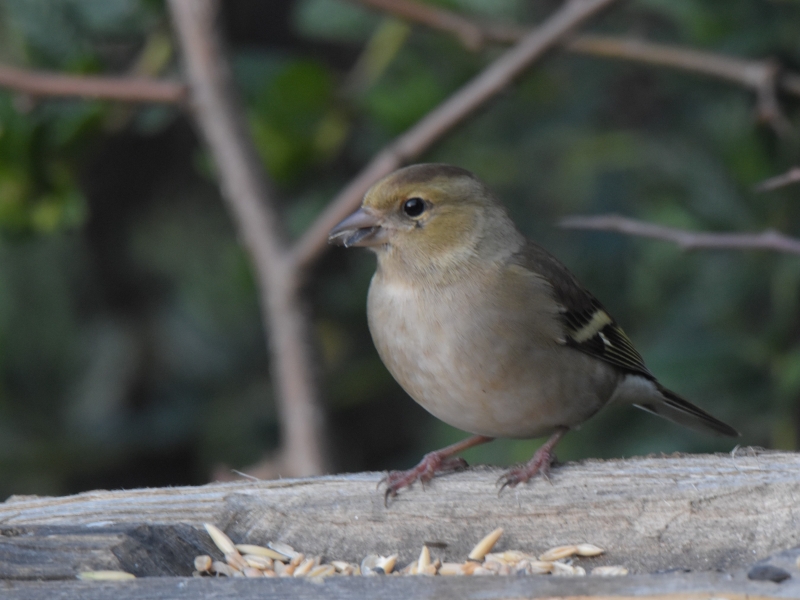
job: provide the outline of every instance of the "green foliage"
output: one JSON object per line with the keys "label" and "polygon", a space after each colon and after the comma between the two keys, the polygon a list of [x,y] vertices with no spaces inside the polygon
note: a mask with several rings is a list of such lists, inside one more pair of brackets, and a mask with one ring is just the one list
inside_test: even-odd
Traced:
{"label": "green foliage", "polygon": [[90,105],[77,105],[73,111],[64,111],[55,118],[44,110],[36,109],[21,119],[9,96],[0,97],[0,229],[7,234],[46,233],[81,225],[85,217],[85,200],[77,185],[69,156],[82,132],[91,128],[98,118],[98,111]]}
{"label": "green foliage", "polygon": [[[13,235],[55,232],[80,226],[86,220],[86,200],[77,180],[78,157],[89,140],[95,139],[114,117],[114,113],[101,103],[77,101],[34,102],[29,98],[3,93],[0,97],[0,232]],[[32,67],[45,67],[79,73],[102,71],[104,64],[114,64],[121,54],[129,53],[157,23],[157,11],[148,3],[137,0],[8,0],[0,5],[4,35],[0,36],[0,54]],[[145,48],[153,55],[153,44]]]}
{"label": "green foliage", "polygon": [[255,101],[250,121],[255,142],[270,173],[277,181],[286,182],[294,180],[309,166],[337,152],[347,132],[347,124],[342,114],[333,106],[334,82],[330,73],[323,65],[305,60],[297,60],[288,62],[265,86]]}
{"label": "green foliage", "polygon": [[113,60],[113,52],[102,48],[108,42],[130,42],[141,36],[143,31],[156,25],[157,13],[151,3],[138,0],[5,0],[2,7],[6,33],[6,50],[42,66],[78,71],[97,70],[102,59]]}

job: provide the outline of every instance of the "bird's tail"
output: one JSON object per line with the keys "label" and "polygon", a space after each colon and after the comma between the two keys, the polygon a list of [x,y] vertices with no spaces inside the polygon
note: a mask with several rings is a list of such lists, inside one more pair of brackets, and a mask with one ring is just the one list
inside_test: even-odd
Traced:
{"label": "bird's tail", "polygon": [[635,406],[658,416],[700,432],[711,432],[732,437],[739,437],[739,432],[730,426],[661,385],[657,381],[652,381],[659,393],[659,398],[647,398],[646,402],[636,402]]}

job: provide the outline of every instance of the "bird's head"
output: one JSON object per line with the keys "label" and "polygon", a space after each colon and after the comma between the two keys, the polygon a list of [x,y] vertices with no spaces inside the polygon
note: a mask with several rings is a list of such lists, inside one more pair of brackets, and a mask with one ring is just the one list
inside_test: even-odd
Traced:
{"label": "bird's head", "polygon": [[365,195],[361,208],[338,224],[329,234],[329,242],[347,247],[364,246],[376,251],[380,261],[398,262],[415,271],[457,267],[477,256],[489,258],[515,251],[523,241],[503,207],[481,181],[466,169],[442,164],[419,164],[397,170],[376,183]]}

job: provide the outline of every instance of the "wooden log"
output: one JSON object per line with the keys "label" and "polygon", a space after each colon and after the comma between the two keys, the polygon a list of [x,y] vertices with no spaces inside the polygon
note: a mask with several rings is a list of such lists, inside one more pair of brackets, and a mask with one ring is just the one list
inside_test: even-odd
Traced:
{"label": "wooden log", "polygon": [[119,583],[83,582],[0,582],[0,595],[6,600],[189,600],[228,598],[239,600],[402,600],[520,600],[524,598],[538,598],[574,600],[599,600],[605,598],[619,600],[758,600],[800,597],[800,585],[790,580],[780,585],[733,578],[724,574],[703,573],[690,576],[654,575],[612,578],[585,577],[571,579],[545,576],[513,577],[336,577],[318,581],[297,579],[193,578],[150,578]]}
{"label": "wooden log", "polygon": [[[188,575],[193,554],[214,552],[201,527],[206,521],[221,527],[237,543],[285,542],[308,555],[358,562],[366,555],[399,553],[401,566],[416,558],[423,543],[430,545],[433,555],[447,561],[463,561],[476,541],[497,526],[505,529],[496,549],[516,549],[536,554],[559,544],[589,542],[606,549],[604,556],[578,559],[587,570],[602,564],[624,565],[633,573],[648,574],[645,579],[619,578],[629,583],[575,583],[563,578],[539,576],[525,594],[515,578],[487,578],[499,583],[486,583],[474,576],[446,588],[459,597],[534,597],[538,594],[587,594],[594,590],[646,590],[653,595],[666,582],[684,581],[684,588],[674,587],[675,594],[716,590],[780,597],[790,589],[798,596],[800,577],[793,554],[783,565],[794,577],[781,584],[747,581],[745,572],[758,560],[800,544],[798,517],[800,493],[800,454],[748,450],[732,455],[690,455],[572,463],[553,469],[552,485],[539,480],[498,495],[495,483],[502,470],[483,467],[437,478],[429,487],[405,490],[385,508],[382,493],[375,489],[382,474],[369,473],[289,480],[216,484],[197,487],[90,492],[62,498],[12,497],[0,505],[0,590],[14,590],[15,598],[53,596],[46,583],[9,582],[22,579],[70,577],[76,570],[117,568],[141,575]],[[405,598],[439,596],[444,583],[401,583],[414,578],[389,578]],[[325,584],[323,597],[342,597],[361,589],[354,597],[374,597],[374,582]],[[250,583],[213,583],[182,580],[184,586],[209,585],[209,595],[224,593],[213,586],[247,598]],[[136,597],[159,597],[156,583],[135,581],[134,587],[120,587]],[[61,583],[81,598],[86,590],[112,589],[116,584]],[[320,587],[289,590],[275,582],[274,592],[301,598]]]}

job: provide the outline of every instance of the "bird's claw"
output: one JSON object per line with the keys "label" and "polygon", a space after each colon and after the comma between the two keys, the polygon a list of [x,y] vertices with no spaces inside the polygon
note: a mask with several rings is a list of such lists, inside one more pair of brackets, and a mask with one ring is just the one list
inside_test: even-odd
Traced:
{"label": "bird's claw", "polygon": [[513,468],[502,474],[497,480],[496,485],[501,485],[497,495],[500,495],[506,487],[514,488],[521,483],[525,483],[538,474],[551,483],[550,474],[550,468],[555,458],[550,450],[541,451],[541,450],[536,452],[531,460],[524,465]]}
{"label": "bird's claw", "polygon": [[386,489],[384,495],[384,505],[388,507],[389,499],[397,495],[398,491],[406,487],[411,487],[415,482],[419,481],[423,487],[438,473],[455,471],[463,469],[469,465],[462,457],[452,457],[444,458],[434,451],[424,456],[418,465],[408,471],[391,471],[378,482],[378,488],[382,484],[386,483]]}

